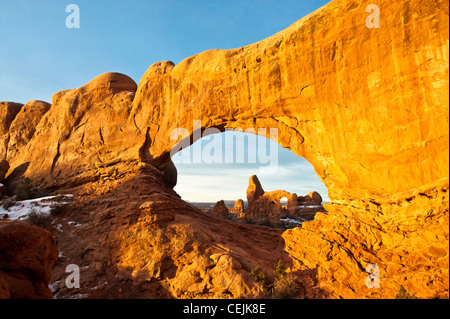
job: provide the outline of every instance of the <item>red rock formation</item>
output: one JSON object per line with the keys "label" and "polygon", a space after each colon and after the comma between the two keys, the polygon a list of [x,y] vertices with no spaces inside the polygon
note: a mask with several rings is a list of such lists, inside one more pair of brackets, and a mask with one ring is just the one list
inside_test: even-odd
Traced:
{"label": "red rock formation", "polygon": [[301,197],[299,198],[298,203],[301,205],[322,205],[322,198],[320,194],[314,191],[306,195],[307,196]]}
{"label": "red rock formation", "polygon": [[[235,50],[210,50],[186,59],[175,66],[170,62],[161,62],[150,67],[141,79],[130,116],[130,123],[146,131],[153,144],[149,151],[154,165],[159,166],[167,161],[171,148],[179,142],[169,138],[175,128],[185,128],[193,134],[192,120],[202,120],[201,128],[277,128],[280,145],[307,159],[328,188],[331,201],[365,208],[367,201],[383,202],[387,197],[405,200],[418,185],[434,185],[448,176],[448,107],[449,95],[447,85],[448,64],[447,5],[445,1],[394,1],[382,0],[378,5],[383,8],[384,26],[380,29],[368,29],[366,23],[365,3],[350,0],[335,0],[286,29],[263,41]],[[424,29],[433,30],[432,35],[422,33]],[[422,162],[430,159],[430,165]]]}
{"label": "red rock formation", "polygon": [[48,286],[50,278],[50,271],[58,256],[58,252],[55,239],[48,231],[24,221],[16,221],[0,220],[0,299],[7,298],[23,299],[38,298],[52,298],[53,296]]}
{"label": "red rock formation", "polygon": [[212,209],[210,213],[213,216],[219,217],[220,218],[227,219],[229,215],[229,210],[225,204],[223,200],[219,201],[219,203],[218,201]]}
{"label": "red rock formation", "polygon": [[[288,266],[292,262],[283,250],[284,242],[281,237],[281,230],[253,225],[245,225],[228,220],[211,217],[181,200],[173,190],[161,187],[163,180],[162,171],[147,165],[138,166],[134,176],[111,192],[88,201],[75,202],[65,209],[65,213],[55,218],[55,234],[64,257],[60,258],[54,270],[52,281],[58,290],[58,298],[66,298],[81,295],[94,298],[249,298],[266,296],[267,292],[250,277],[250,270],[259,265],[271,276],[280,258]],[[77,264],[82,268],[80,289],[68,289],[65,285],[65,268],[68,262]],[[303,273],[309,297],[317,296],[321,291],[311,294],[312,273]],[[71,226],[66,220],[77,222],[81,226]],[[57,230],[57,224],[63,225]]]}
{"label": "red rock formation", "polygon": [[244,206],[244,201],[241,199],[237,199],[235,203],[233,208],[230,211],[230,213],[234,214],[238,214],[243,213],[245,209]]}
{"label": "red rock formation", "polygon": [[39,101],[30,101],[22,107],[19,113],[14,118],[9,128],[9,138],[7,152],[6,156],[7,160],[13,159],[21,149],[25,147],[34,135],[36,127],[45,113],[49,110],[51,105],[45,102]]}
{"label": "red rock formation", "polygon": [[23,105],[19,103],[5,102],[0,102],[0,161],[6,159],[7,150],[7,146],[9,141],[9,129],[12,122],[21,109]]}
{"label": "red rock formation", "polygon": [[[268,192],[264,192],[258,179],[255,175],[250,178],[249,187],[248,185],[247,194],[254,194],[256,188],[260,191],[257,198],[253,198],[242,217],[245,221],[260,224],[266,224],[274,226],[286,227],[289,223],[284,222],[280,219],[292,218],[306,220],[312,220],[317,212],[323,212],[324,210],[321,205],[322,201],[321,195],[314,191],[304,197],[298,197],[296,193],[291,194],[282,190]],[[282,207],[281,200],[283,198],[287,198],[287,203],[286,207]],[[315,207],[303,207],[298,205],[306,205],[305,204],[317,206]],[[256,183],[258,186],[254,187]]]}
{"label": "red rock formation", "polygon": [[[427,0],[379,1],[384,15],[381,29],[367,29],[365,3],[349,0],[335,0],[274,36],[255,44],[232,50],[211,50],[186,59],[176,66],[170,62],[155,63],[145,73],[138,86],[125,75],[110,73],[99,76],[81,88],[59,92],[53,96],[51,109],[41,117],[32,139],[9,160],[8,187],[23,175],[31,178],[40,191],[74,193],[83,196],[66,214],[84,225],[56,235],[68,257],[89,268],[82,291],[89,295],[118,297],[111,291],[124,287],[120,296],[163,296],[164,288],[174,297],[257,297],[261,291],[247,276],[256,262],[269,273],[280,257],[299,277],[307,297],[373,298],[393,298],[401,284],[416,297],[448,297],[448,178],[449,174],[448,71],[448,2]],[[179,199],[171,188],[176,182],[169,151],[181,141],[194,139],[193,120],[201,120],[201,128],[277,128],[280,145],[307,159],[327,186],[332,205],[325,205],[329,214],[321,214],[301,228],[280,233],[263,227],[242,225],[210,218]],[[20,104],[0,103],[0,159],[6,159],[12,121],[21,108]],[[365,287],[366,266],[373,263],[380,268],[381,288],[376,290]],[[176,140],[169,139],[174,128],[186,127],[188,134]],[[61,260],[54,271],[55,280],[61,279],[66,261]],[[93,289],[106,278],[114,278],[111,288]],[[263,197],[255,181],[250,200]],[[61,287],[61,297],[76,294]],[[108,276],[98,276],[98,269],[105,269]],[[5,281],[0,281],[0,291],[6,291]]]}
{"label": "red rock formation", "polygon": [[256,175],[252,175],[249,179],[249,184],[246,191],[248,204],[249,205],[262,196],[265,192],[262,187],[259,180]]}

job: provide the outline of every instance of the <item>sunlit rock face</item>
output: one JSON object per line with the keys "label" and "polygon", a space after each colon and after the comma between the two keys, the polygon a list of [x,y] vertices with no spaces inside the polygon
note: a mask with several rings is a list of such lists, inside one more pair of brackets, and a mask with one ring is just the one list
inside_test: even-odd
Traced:
{"label": "sunlit rock face", "polygon": [[[119,273],[117,283],[132,278],[144,278],[132,294],[144,296],[146,276],[152,276],[163,283],[172,296],[206,297],[215,296],[261,296],[261,291],[249,279],[248,272],[256,263],[268,271],[276,266],[273,251],[299,276],[305,297],[394,297],[401,286],[418,297],[448,297],[448,178],[449,174],[448,65],[449,61],[448,2],[426,0],[378,1],[381,12],[380,28],[367,28],[367,3],[362,1],[335,0],[268,39],[239,49],[207,51],[186,59],[176,66],[170,62],[160,62],[149,67],[138,85],[124,74],[104,73],[81,88],[55,93],[49,110],[40,114],[35,129],[18,149],[10,145],[11,124],[23,106],[0,102],[0,159],[7,159],[10,167],[6,179],[8,190],[12,192],[20,177],[27,176],[43,191],[73,193],[91,198],[91,205],[73,204],[71,214],[86,217],[86,226],[77,230],[85,235],[71,248],[71,231],[59,235],[68,252],[80,261],[103,262],[112,274]],[[243,239],[250,226],[232,226],[229,221],[214,222],[179,199],[172,188],[176,182],[176,173],[170,160],[170,150],[184,139],[193,144],[197,129],[266,129],[265,136],[278,139],[280,145],[307,159],[328,188],[331,204],[325,206],[328,213],[318,213],[314,221],[283,233],[258,227],[254,238],[249,241]],[[380,274],[380,288],[366,288],[366,269],[368,264],[376,264]],[[223,259],[215,255],[221,251],[208,249],[204,242],[228,248],[234,257]],[[179,241],[189,255],[174,248],[166,257],[161,252],[170,240]],[[161,242],[139,239],[166,232],[172,234]],[[88,247],[96,252],[106,248],[107,254],[80,254],[81,247]],[[113,199],[106,196],[130,182],[125,196],[118,191]],[[233,279],[231,274],[240,274],[227,293],[226,287]],[[177,140],[173,133],[177,127],[183,133]],[[150,234],[145,226],[150,224],[156,229]],[[192,127],[195,120],[201,121],[200,128]],[[138,208],[145,202],[153,202],[146,208]],[[144,263],[143,259],[159,261],[153,264]],[[103,216],[105,209],[115,217]],[[181,285],[182,281],[191,283],[190,288]],[[200,275],[193,275],[197,264]],[[252,255],[253,247],[262,247]],[[236,240],[246,248],[231,243]],[[124,209],[113,210],[114,204]],[[314,294],[313,286],[321,291]]]}

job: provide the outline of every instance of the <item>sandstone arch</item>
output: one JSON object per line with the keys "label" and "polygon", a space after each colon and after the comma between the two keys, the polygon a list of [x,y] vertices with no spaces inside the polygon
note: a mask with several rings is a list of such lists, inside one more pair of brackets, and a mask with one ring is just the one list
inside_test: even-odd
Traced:
{"label": "sandstone arch", "polygon": [[[115,73],[101,75],[81,88],[59,92],[53,95],[51,108],[42,116],[29,143],[8,160],[9,174],[25,163],[29,164],[26,172],[41,189],[92,196],[111,193],[120,184],[137,201],[123,204],[111,195],[104,203],[97,203],[99,218],[86,226],[90,231],[98,221],[109,226],[108,205],[124,205],[124,229],[113,228],[126,244],[127,225],[133,224],[134,247],[144,250],[150,259],[154,257],[139,240],[147,222],[163,227],[176,218],[187,221],[182,227],[194,227],[204,235],[196,244],[213,237],[214,227],[170,189],[177,177],[170,164],[170,150],[177,142],[169,139],[173,128],[184,127],[193,136],[192,120],[201,120],[201,128],[277,128],[280,145],[307,159],[327,186],[332,204],[327,206],[328,215],[318,214],[314,221],[282,234],[284,245],[278,241],[274,249],[281,247],[292,259],[294,269],[313,269],[321,286],[336,297],[394,297],[400,284],[419,297],[448,297],[448,216],[449,70],[448,2],[441,0],[378,1],[384,13],[380,29],[368,29],[365,24],[367,15],[363,1],[335,0],[286,29],[263,41],[235,50],[211,50],[186,59],[176,66],[170,62],[156,63],[148,69],[138,86],[127,76]],[[382,290],[368,291],[364,285],[366,264],[376,263],[380,268]],[[0,128],[0,159],[6,158],[12,117],[8,115],[7,123]],[[17,114],[22,106],[0,103],[0,114]],[[140,261],[128,246],[130,250],[129,266],[138,271]],[[140,211],[134,207],[144,196],[149,207]],[[102,233],[88,232],[99,243],[105,240]],[[249,256],[235,248],[241,261]],[[234,228],[244,244],[242,229]],[[89,217],[91,207],[80,206]],[[112,234],[104,243],[111,249]],[[270,243],[265,234],[258,241]],[[124,196],[118,190],[113,196]],[[180,285],[181,277],[173,280]],[[231,266],[224,273],[234,271]]]}
{"label": "sandstone arch", "polygon": [[[170,62],[157,63],[150,67],[141,80],[134,100],[130,118],[140,128],[148,127],[152,141],[150,151],[155,165],[164,166],[168,153],[175,142],[169,142],[169,134],[174,128],[183,127],[192,132],[192,120],[201,120],[202,130],[211,127],[249,128],[278,128],[279,144],[310,161],[329,190],[331,201],[337,203],[345,199],[353,200],[370,199],[382,202],[386,198],[408,197],[418,186],[433,186],[448,178],[448,109],[442,107],[448,103],[448,66],[448,36],[445,31],[448,21],[445,17],[444,1],[410,2],[408,14],[412,17],[406,25],[403,18],[405,1],[381,3],[386,21],[382,30],[366,28],[363,4],[343,0],[333,2],[272,37],[252,45],[233,50],[211,50],[186,59],[176,66]],[[390,54],[372,49],[384,44],[389,46]],[[427,18],[435,14],[440,23],[439,29]],[[433,30],[431,37],[420,33],[418,27]],[[404,33],[414,34],[414,41],[405,42]]]}
{"label": "sandstone arch", "polygon": [[[402,18],[406,1],[396,2],[383,1],[386,22],[382,31],[366,28],[363,5],[347,0],[334,1],[270,38],[242,48],[231,50],[212,50],[187,58],[176,66],[169,61],[153,64],[143,76],[138,86],[127,76],[114,73],[101,75],[81,88],[59,92],[53,96],[51,108],[39,123],[30,149],[9,159],[11,169],[31,160],[29,169],[46,188],[61,184],[53,175],[64,174],[63,166],[78,166],[87,157],[68,155],[89,137],[90,149],[76,152],[88,154],[89,160],[83,167],[111,166],[113,162],[145,161],[163,170],[170,161],[170,150],[177,143],[169,138],[174,128],[185,128],[193,135],[192,121],[200,119],[202,131],[208,128],[278,128],[278,144],[309,160],[327,187],[331,201],[365,207],[372,201],[380,203],[408,198],[420,187],[432,189],[448,182],[448,100],[448,21],[444,11],[449,8],[444,1],[409,2],[408,24]],[[381,44],[388,43],[391,54],[387,55],[383,50],[372,50]],[[100,115],[106,123],[95,123],[88,118]],[[415,34],[414,41],[405,42],[404,33]],[[415,30],[419,24],[422,29],[434,30],[431,35]],[[33,161],[45,153],[45,161]]]}

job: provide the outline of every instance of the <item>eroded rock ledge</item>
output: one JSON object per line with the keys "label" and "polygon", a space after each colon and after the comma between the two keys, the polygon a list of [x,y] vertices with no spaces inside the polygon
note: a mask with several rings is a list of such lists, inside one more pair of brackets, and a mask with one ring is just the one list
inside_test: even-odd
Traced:
{"label": "eroded rock ledge", "polygon": [[[284,260],[298,276],[304,297],[394,297],[401,284],[416,297],[448,297],[448,178],[449,174],[448,67],[449,59],[448,2],[441,0],[379,1],[383,12],[381,29],[367,29],[365,22],[368,14],[363,1],[335,0],[270,38],[236,50],[211,50],[186,59],[176,66],[170,62],[156,63],[149,68],[138,85],[127,76],[116,73],[103,74],[81,88],[55,93],[49,109],[47,104],[34,102],[28,107],[8,102],[0,102],[0,160],[6,160],[9,167],[4,184],[11,195],[22,177],[30,177],[41,192],[75,193],[79,201],[64,212],[86,226],[55,234],[68,259],[58,261],[53,281],[61,279],[65,263],[73,261],[87,266],[95,262],[99,267],[86,267],[87,279],[83,294],[118,297],[99,288],[94,269],[107,269],[107,277],[121,283],[128,282],[128,296],[223,297],[259,296],[260,289],[249,280],[248,272],[257,262],[269,273],[278,258]],[[176,184],[176,172],[170,160],[170,150],[178,143],[194,135],[193,120],[201,120],[201,128],[277,128],[280,145],[307,159],[327,186],[332,204],[326,206],[327,213],[300,228],[279,233],[259,227],[253,241],[244,240],[251,229],[224,221],[216,222],[185,203],[170,189]],[[381,289],[367,289],[365,267],[370,263],[376,263],[381,271]],[[189,134],[176,141],[169,140],[174,128],[186,128]],[[33,125],[27,126],[19,114],[29,119]],[[163,251],[170,245],[180,242],[179,247]],[[126,197],[119,195],[121,189],[128,189]],[[75,292],[63,291],[60,296],[69,296]],[[254,247],[265,247],[256,253]]]}

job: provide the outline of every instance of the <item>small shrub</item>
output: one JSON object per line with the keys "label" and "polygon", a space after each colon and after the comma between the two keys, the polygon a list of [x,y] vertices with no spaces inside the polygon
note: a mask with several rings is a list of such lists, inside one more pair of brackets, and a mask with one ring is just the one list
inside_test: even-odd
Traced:
{"label": "small shrub", "polygon": [[285,269],[284,265],[280,259],[278,263],[278,264],[274,272],[274,276],[275,280],[279,280],[280,279],[286,275],[286,267]]}
{"label": "small shrub", "polygon": [[6,210],[7,210],[11,207],[15,205],[16,203],[15,199],[11,197],[7,199],[2,202],[2,207]]}
{"label": "small shrub", "polygon": [[272,290],[272,298],[277,299],[288,299],[296,297],[298,294],[297,286],[296,285],[295,276],[291,273],[288,274],[283,276],[282,276],[277,280],[276,280],[274,284],[274,288]]}
{"label": "small shrub", "polygon": [[244,220],[246,224],[254,225],[256,223],[251,219],[249,219],[244,217]]}
{"label": "small shrub", "polygon": [[60,215],[63,210],[63,206],[55,206],[51,208],[50,213],[51,216],[56,216]]}
{"label": "small shrub", "polygon": [[412,295],[407,292],[403,285],[401,285],[399,290],[395,298],[398,299],[418,299],[418,298]]}
{"label": "small shrub", "polygon": [[67,197],[62,195],[58,195],[52,199],[53,202],[58,203],[64,203],[66,201]]}
{"label": "small shrub", "polygon": [[266,286],[268,281],[268,277],[267,274],[264,273],[260,266],[257,266],[257,267],[252,270],[251,270],[250,274],[253,279],[257,282],[264,286]]}
{"label": "small shrub", "polygon": [[30,199],[34,197],[35,195],[33,188],[31,179],[27,177],[22,180],[19,185],[16,192],[16,199],[20,201]]}
{"label": "small shrub", "polygon": [[33,224],[40,227],[44,227],[49,216],[45,213],[41,211],[34,207],[33,207],[27,217],[27,220]]}
{"label": "small shrub", "polygon": [[274,228],[275,228],[275,225],[271,223],[268,219],[264,219],[266,220],[263,220],[257,223],[260,225],[269,227]]}

